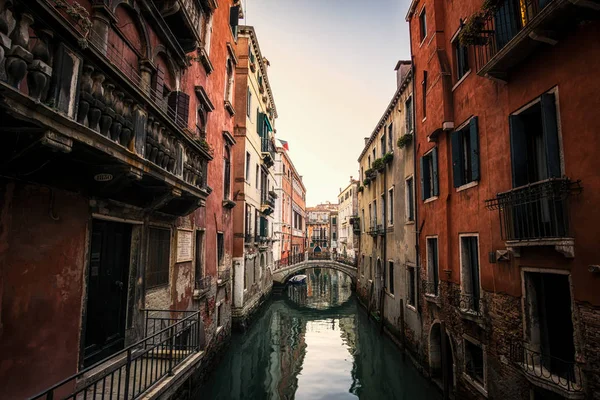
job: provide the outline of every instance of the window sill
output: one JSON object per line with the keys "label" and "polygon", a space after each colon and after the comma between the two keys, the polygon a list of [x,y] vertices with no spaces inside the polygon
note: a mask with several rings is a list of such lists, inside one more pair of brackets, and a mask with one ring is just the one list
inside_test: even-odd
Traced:
{"label": "window sill", "polygon": [[436,304],[440,304],[441,302],[439,295],[437,295],[426,293],[424,296],[426,301]]}
{"label": "window sill", "polygon": [[473,181],[471,182],[470,182],[460,186],[461,187],[456,188],[456,192],[460,192],[464,190],[466,190],[473,187],[478,186],[479,182],[480,181]]}
{"label": "window sill", "polygon": [[407,303],[406,307],[410,310],[416,313],[417,313],[416,307],[408,303]]}
{"label": "window sill", "polygon": [[405,221],[405,225],[414,225],[415,223],[415,221],[414,220],[410,220],[406,222]]}
{"label": "window sill", "polygon": [[438,199],[438,196],[434,196],[430,197],[428,199],[424,200],[424,204],[432,202]]}
{"label": "window sill", "polygon": [[386,290],[385,292],[387,296],[388,296],[393,299],[395,299],[395,295],[392,293]]}
{"label": "window sill", "polygon": [[425,117],[422,119],[422,123],[424,123],[427,119],[427,117]]}
{"label": "window sill", "polygon": [[488,393],[484,386],[483,386],[473,378],[464,372],[463,373],[462,375],[464,380],[468,382],[476,389],[485,397],[487,398],[488,397]]}
{"label": "window sill", "polygon": [[452,91],[454,91],[470,74],[472,70],[470,68],[455,84],[452,88]]}

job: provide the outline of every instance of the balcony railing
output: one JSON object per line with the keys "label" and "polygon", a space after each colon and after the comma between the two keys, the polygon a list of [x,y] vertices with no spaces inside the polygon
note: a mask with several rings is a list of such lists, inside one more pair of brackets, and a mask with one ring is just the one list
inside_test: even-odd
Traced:
{"label": "balcony railing", "polygon": [[428,296],[437,297],[439,294],[439,283],[436,281],[424,281],[423,284],[424,293]]}
{"label": "balcony railing", "polygon": [[342,254],[336,253],[334,253],[332,257],[333,260],[353,267],[358,267],[358,258],[356,257],[352,257],[346,256]]}
{"label": "balcony railing", "polygon": [[566,361],[543,352],[534,351],[526,347],[529,345],[525,343],[512,343],[510,347],[510,360],[514,363],[521,367],[526,374],[540,381],[543,386],[552,385],[563,391],[570,393],[578,393],[584,391],[583,385],[582,372],[579,364],[573,361]]}
{"label": "balcony railing", "polygon": [[276,149],[272,141],[269,137],[261,137],[261,151],[263,156],[263,160],[265,164],[269,168],[274,165]]}
{"label": "balcony railing", "polygon": [[468,293],[462,293],[458,292],[455,299],[455,306],[459,308],[462,313],[467,315],[471,315],[475,317],[483,317],[485,309],[484,304],[484,300],[479,296]]}
{"label": "balcony railing", "polygon": [[327,251],[328,252],[309,252],[308,257],[309,260],[331,260],[331,253]]}
{"label": "balcony railing", "polygon": [[563,238],[571,237],[569,226],[569,213],[568,200],[571,194],[581,192],[580,181],[573,182],[565,178],[553,178],[513,189],[509,191],[497,194],[495,199],[486,200],[487,208],[493,210],[499,210],[502,238],[507,241],[516,241]]}
{"label": "balcony railing", "polygon": [[129,346],[110,357],[82,370],[76,374],[61,381],[30,399],[50,399],[58,398],[85,399],[112,398],[129,400],[139,398],[163,378],[174,375],[174,369],[186,361],[190,356],[204,348],[204,333],[199,311],[145,310],[145,338]]}

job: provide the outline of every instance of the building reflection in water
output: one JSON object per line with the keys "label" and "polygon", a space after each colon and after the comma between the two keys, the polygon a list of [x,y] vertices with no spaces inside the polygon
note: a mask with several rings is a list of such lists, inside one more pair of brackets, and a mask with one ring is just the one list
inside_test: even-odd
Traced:
{"label": "building reflection in water", "polygon": [[273,300],[259,316],[246,334],[234,337],[224,359],[210,377],[206,385],[197,389],[192,397],[196,399],[336,399],[350,398],[373,399],[440,399],[437,393],[409,364],[404,362],[400,352],[388,339],[381,336],[376,326],[368,321],[366,313],[359,309],[351,291],[351,279],[344,274],[333,270],[314,268],[302,272],[307,275],[307,284],[288,286],[285,299]]}

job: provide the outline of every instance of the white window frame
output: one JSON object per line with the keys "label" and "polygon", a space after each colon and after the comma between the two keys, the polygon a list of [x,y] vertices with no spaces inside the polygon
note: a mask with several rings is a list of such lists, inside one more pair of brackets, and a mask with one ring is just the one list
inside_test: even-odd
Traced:
{"label": "white window frame", "polygon": [[425,237],[426,247],[425,245],[426,255],[426,267],[427,281],[429,281],[430,275],[430,262],[429,239],[436,239],[436,248],[438,275],[438,280],[437,284],[438,290],[438,295],[425,292],[425,296],[431,297],[435,298],[439,296],[439,292],[441,281],[441,275],[439,269],[439,239],[438,235],[429,235]]}
{"label": "white window frame", "polygon": [[[394,209],[393,204],[395,200],[395,185],[392,185],[387,191],[387,202],[386,206],[387,210],[387,220],[389,228],[394,226],[394,220],[393,215]],[[391,196],[390,198],[390,194],[391,192]]]}
{"label": "white window frame", "polygon": [[[473,233],[465,233],[459,234],[459,253],[460,275],[460,291],[461,295],[465,293],[464,280],[463,244],[462,239],[468,237],[477,237],[477,250],[479,274],[479,283],[478,281],[480,297],[479,300],[481,301],[483,292],[481,285],[481,257],[479,235],[478,231]],[[467,313],[472,310],[460,310]],[[481,308],[481,302],[480,306]]]}
{"label": "white window frame", "polygon": [[[484,396],[487,397],[488,395],[488,379],[487,356],[487,346],[477,340],[466,334],[463,334],[462,339],[463,337],[463,371],[462,375],[464,379],[468,382]],[[474,345],[481,347],[483,355],[483,386],[473,378],[467,374],[466,369],[466,359],[467,351],[466,342],[469,342]]]}

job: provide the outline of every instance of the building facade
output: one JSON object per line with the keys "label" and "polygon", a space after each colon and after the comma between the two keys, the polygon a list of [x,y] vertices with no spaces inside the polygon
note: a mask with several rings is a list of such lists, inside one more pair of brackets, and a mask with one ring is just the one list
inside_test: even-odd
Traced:
{"label": "building facade", "polygon": [[275,202],[278,196],[276,192],[275,165],[274,125],[277,113],[267,72],[269,63],[262,55],[254,28],[250,26],[238,26],[239,34],[236,46],[236,53],[238,60],[235,76],[235,139],[238,143],[234,150],[235,192],[234,244],[233,321],[236,326],[245,326],[247,320],[260,305],[272,289],[273,250]]}
{"label": "building facade", "polygon": [[413,116],[412,74],[410,61],[399,61],[395,69],[397,76],[397,90],[370,137],[365,138],[365,146],[359,158],[360,177],[362,185],[358,187],[359,215],[361,223],[358,283],[357,291],[361,300],[369,309],[378,313],[391,333],[404,340],[408,350],[417,353],[422,350],[421,337],[421,317],[416,303],[417,269],[414,195]]}
{"label": "building facade", "polygon": [[238,6],[229,1],[185,1],[183,8],[171,8],[172,2],[139,0],[58,2],[38,1],[0,2],[0,116],[5,144],[1,147],[0,214],[0,297],[0,387],[7,398],[26,398],[108,357],[115,356],[147,334],[149,326],[166,317],[180,321],[187,315],[198,315],[196,322],[177,325],[198,334],[186,344],[212,354],[230,336],[229,272],[232,258],[232,213],[222,202],[232,198],[225,168],[232,146],[233,118],[225,93],[231,93]]}
{"label": "building facade", "polygon": [[284,264],[288,263],[289,258],[300,254],[304,254],[306,245],[305,232],[306,210],[305,202],[306,194],[306,190],[301,177],[298,173],[289,155],[285,149],[281,147],[277,147],[276,162],[276,175],[278,195],[276,202],[275,225],[275,229],[277,240],[274,246],[274,252],[276,260],[280,260]]}
{"label": "building facade", "polygon": [[423,283],[417,307],[423,317],[423,332],[430,375],[447,391],[466,399],[500,398],[513,399],[595,398],[600,390],[599,364],[598,290],[598,255],[595,240],[599,223],[595,208],[599,200],[596,189],[599,162],[592,149],[597,149],[598,118],[589,118],[598,108],[600,83],[594,72],[600,65],[600,51],[597,45],[600,25],[594,17],[598,5],[557,0],[487,2],[476,0],[454,3],[437,0],[413,0],[408,13],[415,78],[416,144],[418,171],[419,276]]}
{"label": "building facade", "polygon": [[[337,242],[337,204],[326,202],[313,207],[306,208],[307,216],[306,227],[307,237],[309,244],[308,252],[313,254],[316,253],[332,253],[334,248],[332,242]],[[334,230],[331,225],[335,222],[336,228],[336,236],[333,235]]]}
{"label": "building facade", "polygon": [[351,177],[350,183],[345,189],[341,190],[338,196],[338,215],[339,253],[350,258],[354,258],[357,254],[359,245],[360,235],[355,235],[354,223],[356,222],[358,233],[360,232],[359,228],[360,224],[358,214],[358,192],[359,182]]}

